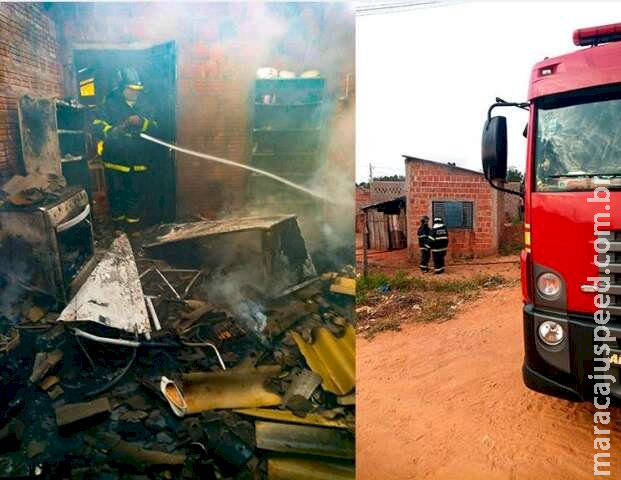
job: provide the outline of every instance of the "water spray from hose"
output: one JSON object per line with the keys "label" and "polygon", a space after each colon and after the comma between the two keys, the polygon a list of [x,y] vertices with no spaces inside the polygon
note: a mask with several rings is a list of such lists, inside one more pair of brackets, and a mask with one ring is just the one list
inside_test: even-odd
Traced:
{"label": "water spray from hose", "polygon": [[146,140],[166,147],[173,150],[189,155],[201,158],[219,163],[236,167],[263,175],[281,183],[327,202],[334,204],[340,203],[328,197],[269,172],[247,165],[230,160],[194,151],[176,146],[141,132],[140,136]]}

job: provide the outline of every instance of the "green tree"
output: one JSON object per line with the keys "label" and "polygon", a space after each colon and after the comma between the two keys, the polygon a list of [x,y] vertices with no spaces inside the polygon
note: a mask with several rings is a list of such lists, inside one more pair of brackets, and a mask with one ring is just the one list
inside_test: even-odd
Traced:
{"label": "green tree", "polygon": [[510,182],[522,182],[524,181],[524,177],[523,173],[519,171],[516,167],[509,167],[508,171],[507,172],[507,181]]}
{"label": "green tree", "polygon": [[374,177],[374,180],[379,181],[405,181],[405,176],[403,175],[392,175],[388,176],[382,176]]}

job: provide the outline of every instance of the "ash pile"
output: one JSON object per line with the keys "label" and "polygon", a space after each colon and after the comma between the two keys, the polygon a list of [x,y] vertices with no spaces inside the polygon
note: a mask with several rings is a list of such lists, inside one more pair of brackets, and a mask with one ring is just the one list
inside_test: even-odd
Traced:
{"label": "ash pile", "polygon": [[340,479],[354,479],[355,369],[354,302],[355,284],[353,267],[346,266],[337,271],[316,272],[294,215],[159,225],[137,240],[122,234],[113,238],[110,244],[96,250],[94,267],[62,308],[42,302],[39,291],[22,295],[10,309],[13,315],[0,318],[0,478],[89,478]]}

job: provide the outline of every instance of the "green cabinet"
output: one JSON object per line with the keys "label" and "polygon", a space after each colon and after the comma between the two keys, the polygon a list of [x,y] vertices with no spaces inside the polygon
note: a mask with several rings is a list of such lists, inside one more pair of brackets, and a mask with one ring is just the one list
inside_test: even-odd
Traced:
{"label": "green cabinet", "polygon": [[[278,79],[257,79],[251,96],[252,106],[251,110],[252,142],[249,165],[264,170],[301,185],[313,187],[312,182],[325,159],[325,123],[326,115],[325,82],[324,78],[302,78]],[[247,177],[247,191],[250,208],[257,207],[273,213],[296,213],[302,219],[317,209],[317,200],[307,194],[259,174],[253,173]]]}

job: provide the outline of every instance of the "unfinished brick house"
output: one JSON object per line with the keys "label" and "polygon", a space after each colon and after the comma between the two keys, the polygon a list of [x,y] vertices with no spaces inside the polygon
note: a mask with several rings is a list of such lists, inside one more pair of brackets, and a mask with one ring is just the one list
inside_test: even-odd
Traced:
{"label": "unfinished brick house", "polygon": [[479,257],[497,253],[503,222],[503,200],[504,194],[491,188],[482,173],[448,164],[431,161],[408,156],[404,156],[406,169],[407,207],[408,226],[407,231],[408,255],[412,261],[418,261],[419,251],[417,233],[420,218],[425,215],[430,217],[439,216],[443,218],[449,230],[450,241],[448,254],[449,258],[470,257]]}

